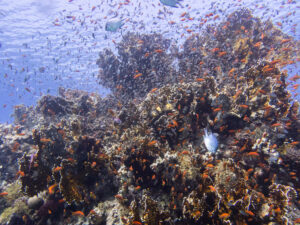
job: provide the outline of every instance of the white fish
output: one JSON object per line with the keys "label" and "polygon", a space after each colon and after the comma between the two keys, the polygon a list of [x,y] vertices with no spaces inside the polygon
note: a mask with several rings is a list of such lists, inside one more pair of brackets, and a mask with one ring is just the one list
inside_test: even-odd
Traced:
{"label": "white fish", "polygon": [[218,141],[215,135],[215,134],[212,133],[207,131],[206,127],[204,131],[205,133],[203,139],[204,137],[204,143],[209,152],[214,153],[217,151],[218,145]]}

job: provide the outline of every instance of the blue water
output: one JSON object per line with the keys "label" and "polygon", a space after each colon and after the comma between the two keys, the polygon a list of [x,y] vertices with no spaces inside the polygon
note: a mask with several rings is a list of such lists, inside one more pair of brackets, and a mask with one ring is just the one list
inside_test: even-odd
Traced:
{"label": "blue water", "polygon": [[[252,10],[253,14],[263,20],[271,19],[273,23],[282,22],[281,30],[299,40],[300,3],[292,4],[287,4],[288,0],[282,1],[274,0],[262,1],[214,1],[185,0],[181,3],[183,7],[173,8],[164,6],[157,0],[150,1],[136,0],[127,1],[99,0],[82,1],[76,0],[50,0],[46,1],[32,0],[13,1],[7,0],[0,0],[0,123],[13,121],[12,115],[14,104],[34,105],[41,96],[46,94],[57,95],[57,91],[60,86],[67,88],[79,89],[98,93],[103,97],[110,91],[97,84],[98,67],[96,61],[101,50],[106,47],[114,49],[114,41],[121,41],[122,35],[130,31],[145,33],[161,33],[167,38],[172,39],[173,44],[180,45],[188,36],[185,31],[185,25],[200,32],[199,25],[200,19],[209,13],[220,16],[216,22],[221,21],[225,16],[241,7],[246,7]],[[105,31],[105,23],[113,18],[122,19],[126,22],[121,30],[115,33]],[[290,76],[299,74],[299,62],[288,67]],[[195,20],[180,22],[180,15],[186,11]],[[175,25],[170,25],[168,21],[176,21]],[[129,1],[127,5],[121,4]],[[185,36],[181,37],[184,32]]]}

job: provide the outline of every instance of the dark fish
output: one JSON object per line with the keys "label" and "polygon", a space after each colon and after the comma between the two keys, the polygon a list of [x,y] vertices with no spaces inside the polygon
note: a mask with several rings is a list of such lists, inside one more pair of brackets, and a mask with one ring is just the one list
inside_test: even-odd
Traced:
{"label": "dark fish", "polygon": [[180,1],[183,1],[181,0],[160,0],[160,2],[164,5],[172,7],[174,7],[178,8],[177,4],[181,6],[182,7],[181,3],[180,5]]}
{"label": "dark fish", "polygon": [[40,67],[39,70],[40,73],[44,73],[45,71],[45,67]]}
{"label": "dark fish", "polygon": [[108,21],[105,26],[105,30],[108,31],[115,32],[125,24],[121,21],[123,20],[110,20],[112,21]]}

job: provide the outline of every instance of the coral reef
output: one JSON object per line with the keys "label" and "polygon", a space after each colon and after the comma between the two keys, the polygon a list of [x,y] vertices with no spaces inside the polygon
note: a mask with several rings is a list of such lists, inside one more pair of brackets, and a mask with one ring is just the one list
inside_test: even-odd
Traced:
{"label": "coral reef", "polygon": [[124,99],[130,99],[144,97],[151,89],[162,87],[162,85],[170,82],[177,76],[173,76],[175,72],[171,65],[172,61],[172,56],[166,53],[170,46],[170,41],[163,38],[162,35],[157,34],[149,35],[143,35],[128,33],[124,37],[122,42],[117,45],[119,57],[116,57],[111,50],[107,49],[99,54],[99,58],[97,63],[101,69],[99,73],[100,83],[112,90],[117,98]]}
{"label": "coral reef", "polygon": [[[117,44],[118,57],[109,48],[100,53],[98,64],[100,68],[100,83],[111,89],[114,94],[104,98],[81,91],[60,89],[59,96],[42,96],[36,108],[18,106],[15,110],[15,125],[1,125],[1,150],[7,153],[6,157],[1,156],[1,179],[11,183],[17,176],[19,182],[9,186],[3,181],[1,187],[0,223],[20,220],[19,224],[162,224],[291,224],[299,218],[299,151],[300,144],[299,103],[291,99],[291,94],[287,89],[287,72],[281,71],[281,67],[290,63],[299,55],[299,43],[273,27],[270,22],[263,23],[252,17],[249,11],[242,9],[229,16],[226,21],[216,26],[208,26],[207,31],[202,34],[190,36],[184,43],[182,53],[159,34],[145,35],[129,33],[124,36],[124,40]],[[4,169],[8,161],[19,159],[18,166]],[[206,142],[206,128],[212,132],[213,138]],[[173,63],[178,60],[178,69]]]}

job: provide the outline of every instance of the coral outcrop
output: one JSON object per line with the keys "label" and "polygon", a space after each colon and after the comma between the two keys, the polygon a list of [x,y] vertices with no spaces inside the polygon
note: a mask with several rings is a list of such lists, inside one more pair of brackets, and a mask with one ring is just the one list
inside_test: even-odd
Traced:
{"label": "coral outcrop", "polygon": [[[287,72],[280,70],[283,66],[292,63],[299,55],[299,43],[277,29],[269,22],[264,22],[252,17],[249,11],[242,9],[229,16],[226,21],[216,26],[209,26],[204,34],[194,35],[187,39],[181,52],[159,34],[145,35],[129,33],[117,44],[118,56],[108,49],[101,52],[98,60],[100,83],[111,89],[114,94],[105,98],[81,91],[60,89],[59,96],[43,96],[35,109],[19,105],[15,111],[16,125],[2,126],[1,149],[8,155],[0,157],[1,169],[1,178],[12,182],[17,175],[18,185],[10,186],[2,182],[1,191],[0,222],[21,221],[20,224],[76,224],[80,222],[87,224],[190,224],[291,224],[299,218],[299,151],[300,143],[299,104],[288,90]],[[209,128],[218,142],[218,150],[213,153],[208,150],[203,141],[204,131]],[[19,166],[3,169],[7,162],[19,159]],[[18,189],[20,194],[13,194],[12,187]],[[33,206],[32,200],[39,201]]]}

